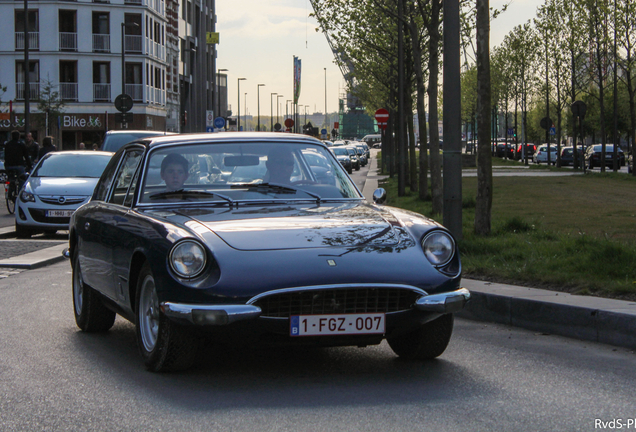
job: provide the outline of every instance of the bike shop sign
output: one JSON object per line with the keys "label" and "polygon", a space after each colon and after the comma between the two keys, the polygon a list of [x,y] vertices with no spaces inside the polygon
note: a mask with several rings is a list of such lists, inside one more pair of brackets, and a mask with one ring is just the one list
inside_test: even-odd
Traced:
{"label": "bike shop sign", "polygon": [[66,129],[77,129],[94,128],[98,128],[102,127],[102,123],[100,119],[99,115],[83,115],[62,115],[62,127]]}

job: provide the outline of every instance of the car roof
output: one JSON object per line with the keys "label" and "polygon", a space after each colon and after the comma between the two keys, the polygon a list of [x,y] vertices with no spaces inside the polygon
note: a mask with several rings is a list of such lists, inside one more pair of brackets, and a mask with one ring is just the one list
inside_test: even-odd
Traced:
{"label": "car roof", "polygon": [[260,142],[264,141],[281,143],[288,142],[301,142],[313,144],[328,148],[326,144],[315,138],[307,135],[275,132],[220,132],[216,133],[198,133],[171,135],[163,135],[140,139],[150,147],[152,147],[169,144],[193,144],[200,143],[215,144],[213,143]]}

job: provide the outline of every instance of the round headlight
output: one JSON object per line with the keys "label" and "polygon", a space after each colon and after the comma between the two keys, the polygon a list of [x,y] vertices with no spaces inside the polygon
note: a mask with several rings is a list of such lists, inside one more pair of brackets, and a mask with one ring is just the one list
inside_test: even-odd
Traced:
{"label": "round headlight", "polygon": [[455,246],[453,238],[447,233],[443,231],[435,231],[428,234],[422,241],[422,246],[427,259],[435,266],[442,266],[448,263],[453,257],[455,250]]}
{"label": "round headlight", "polygon": [[200,274],[204,269],[207,261],[206,252],[202,245],[197,242],[191,240],[187,240],[179,243],[174,246],[170,254],[169,260],[172,270],[178,275],[184,278],[193,278]]}
{"label": "round headlight", "polygon": [[33,194],[25,190],[23,190],[20,195],[21,200],[24,202],[35,202],[35,199]]}

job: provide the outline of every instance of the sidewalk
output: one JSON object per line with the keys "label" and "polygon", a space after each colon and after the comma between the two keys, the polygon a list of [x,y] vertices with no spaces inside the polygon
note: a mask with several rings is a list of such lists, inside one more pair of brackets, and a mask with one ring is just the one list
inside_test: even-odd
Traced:
{"label": "sidewalk", "polygon": [[[27,242],[15,240],[0,240],[0,265],[0,269],[4,268],[19,269],[33,269],[45,266],[65,259],[62,255],[62,251],[68,246],[68,242],[64,241],[47,240],[39,241],[31,241]],[[0,228],[0,239],[13,235],[15,231],[13,227]]]}
{"label": "sidewalk", "polygon": [[[471,291],[471,299],[464,310],[457,315],[469,319],[500,323],[544,333],[553,334],[629,348],[636,349],[636,302],[623,301],[589,296],[578,296],[560,292],[473,280],[464,278],[461,285]],[[377,175],[377,153],[371,158],[369,172],[362,194],[371,202],[373,193],[378,186],[378,181],[386,176]]]}

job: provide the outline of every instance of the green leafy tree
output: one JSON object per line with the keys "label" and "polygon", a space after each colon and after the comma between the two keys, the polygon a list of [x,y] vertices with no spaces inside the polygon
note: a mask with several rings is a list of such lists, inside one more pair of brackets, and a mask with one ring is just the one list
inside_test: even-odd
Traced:
{"label": "green leafy tree", "polygon": [[47,76],[47,79],[43,79],[40,88],[39,98],[37,100],[37,109],[45,114],[44,124],[39,125],[46,128],[46,135],[50,135],[50,124],[57,124],[57,119],[63,114],[65,105],[58,91],[56,90],[58,86],[53,84],[51,80]]}

